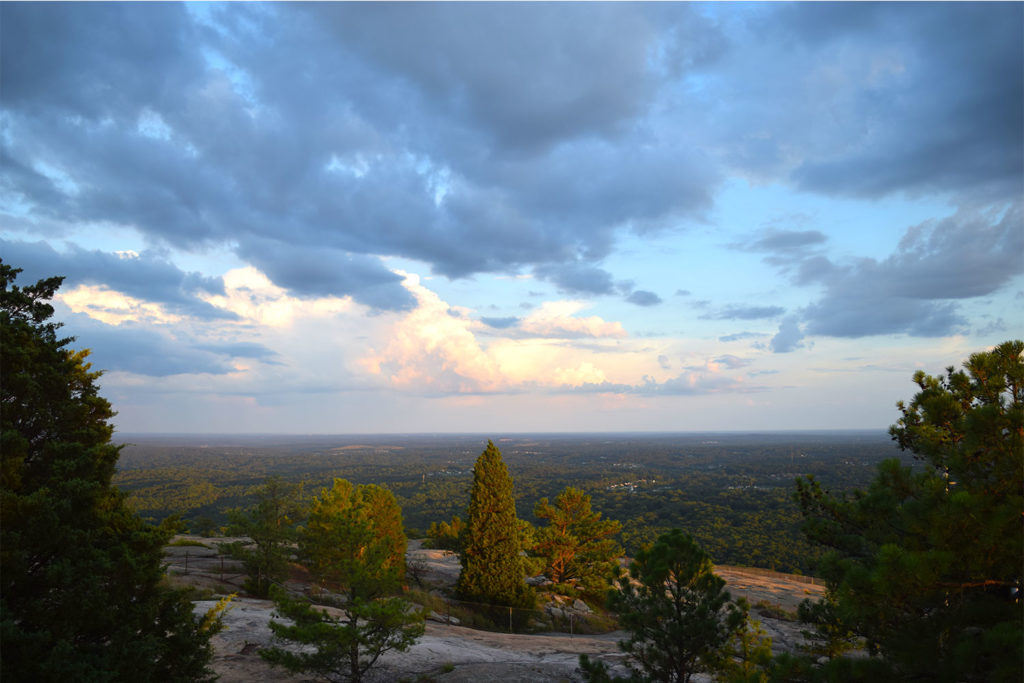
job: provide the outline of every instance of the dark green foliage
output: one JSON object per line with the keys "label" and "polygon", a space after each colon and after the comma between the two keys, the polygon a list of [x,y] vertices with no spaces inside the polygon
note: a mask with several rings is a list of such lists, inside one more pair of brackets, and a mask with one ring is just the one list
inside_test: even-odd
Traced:
{"label": "dark green foliage", "polygon": [[291,598],[278,589],[274,591],[278,614],[292,620],[292,626],[272,621],[271,628],[278,638],[315,647],[315,652],[295,652],[281,648],[262,650],[261,656],[292,671],[309,671],[333,680],[359,681],[385,651],[407,649],[424,631],[423,614],[413,609],[407,601],[389,596],[400,589],[405,572],[406,537],[402,528],[401,511],[390,491],[375,485],[354,486],[342,479],[336,479],[332,488],[323,490],[313,503],[307,524],[300,532],[300,551],[315,581],[329,591],[318,599],[338,609],[331,613]]}
{"label": "dark green foliage", "polygon": [[86,351],[68,351],[70,340],[57,338],[58,324],[49,321],[54,309],[48,304],[62,280],[55,277],[21,289],[13,283],[19,271],[0,262],[0,378],[0,517],[0,632],[3,680],[20,681],[192,681],[208,679],[209,634],[198,626],[186,596],[163,586],[162,549],[172,533],[172,525],[157,527],[146,524],[126,507],[122,495],[111,483],[119,449],[110,444],[111,405],[98,394],[98,372],[90,371]]}
{"label": "dark green foliage", "polygon": [[234,547],[232,554],[243,560],[248,576],[244,588],[257,597],[268,597],[271,584],[282,582],[287,578],[296,535],[294,523],[302,513],[299,501],[302,486],[286,483],[278,477],[271,477],[256,491],[257,503],[247,510],[232,510],[228,512],[230,534],[249,537],[253,542],[253,547]]}
{"label": "dark green foliage", "polygon": [[591,510],[590,496],[573,487],[568,487],[557,497],[554,506],[544,497],[537,504],[533,513],[539,518],[547,521],[547,525],[537,528],[534,534],[530,553],[544,560],[543,572],[554,584],[567,586],[589,596],[603,596],[607,589],[609,580],[623,552],[621,548],[611,537],[620,532],[621,524],[613,520],[601,519],[601,513]]}
{"label": "dark green foliage", "polygon": [[889,431],[901,448],[913,451],[923,464],[911,470],[892,460],[880,465],[876,479],[867,490],[844,498],[828,494],[814,479],[798,480],[797,496],[806,518],[805,530],[809,538],[832,549],[820,566],[836,605],[826,622],[864,638],[870,651],[881,655],[899,677],[955,681],[1019,681],[1024,679],[1024,604],[1019,600],[1024,552],[1024,363],[1021,358],[1024,343],[1015,340],[970,357],[963,372],[949,368],[944,377],[930,377],[919,371],[913,379],[920,389],[910,404],[898,403],[902,417]]}
{"label": "dark green foliage", "polygon": [[[620,590],[609,592],[608,607],[619,616],[622,627],[630,634],[628,639],[619,643],[621,649],[631,657],[631,680],[686,683],[695,672],[721,669],[730,653],[730,642],[747,624],[746,604],[732,604],[724,581],[713,573],[711,560],[689,536],[678,530],[673,530],[658,539],[653,546],[638,553],[626,574],[619,572]],[[590,680],[606,680],[607,672],[601,663],[581,661]]]}
{"label": "dark green foliage", "polygon": [[[599,439],[576,436],[510,437],[501,454],[515,476],[517,511],[523,519],[540,525],[532,513],[535,502],[544,496],[552,500],[567,486],[576,486],[591,495],[593,508],[624,525],[617,539],[630,555],[672,528],[684,528],[718,563],[810,573],[818,551],[800,532],[802,517],[791,490],[795,473],[815,474],[822,485],[834,491],[864,488],[872,481],[877,463],[893,454],[891,441],[881,429],[876,433],[820,435],[793,434],[717,435],[713,441],[685,435],[603,436]],[[218,526],[226,525],[225,508],[253,506],[252,492],[270,476],[277,475],[290,482],[308,482],[307,489],[318,490],[339,476],[355,483],[386,484],[401,505],[408,533],[459,515],[465,521],[479,438],[455,435],[442,438],[388,435],[375,437],[294,437],[286,442],[258,437],[235,437],[222,443],[211,437],[136,438],[122,450],[115,481],[129,495],[129,502],[141,515],[161,519],[175,512],[193,524],[201,515],[210,515]],[[629,490],[611,485],[631,480],[656,478],[656,482]]]}
{"label": "dark green foliage", "polygon": [[512,480],[497,448],[489,441],[486,448],[476,461],[463,549],[461,555],[462,569],[456,585],[456,591],[461,599],[489,604],[527,607],[532,605],[532,595],[524,582],[524,567],[521,556],[520,526],[516,513]]}

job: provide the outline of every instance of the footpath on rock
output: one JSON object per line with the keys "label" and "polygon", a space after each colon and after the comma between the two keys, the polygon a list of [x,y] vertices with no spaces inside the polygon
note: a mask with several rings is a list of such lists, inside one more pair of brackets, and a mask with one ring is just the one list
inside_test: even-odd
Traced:
{"label": "footpath on rock", "polygon": [[[387,653],[369,676],[369,681],[433,681],[477,683],[484,680],[530,682],[583,681],[577,666],[580,653],[605,661],[620,673],[624,671],[617,641],[626,637],[622,631],[595,635],[549,633],[528,635],[479,630],[449,623],[437,612],[427,622],[425,635],[406,653]],[[224,629],[212,639],[215,652],[212,668],[224,683],[259,681],[301,682],[313,679],[267,665],[259,656],[259,649],[272,645],[273,636],[267,624],[275,609],[271,601],[236,596],[223,618]],[[792,651],[802,642],[801,627],[790,616],[802,599],[819,597],[823,589],[801,577],[733,567],[716,567],[716,573],[725,579],[734,598],[744,597],[752,604],[751,617],[758,620],[773,642],[773,652]],[[170,545],[165,552],[169,576],[176,585],[191,585],[209,598],[195,601],[195,612],[201,615],[214,606],[220,596],[240,592],[245,577],[240,563],[218,553],[218,544],[244,539],[179,536],[176,541],[202,545]],[[407,562],[417,567],[420,583],[435,590],[451,587],[459,575],[458,557],[449,552],[422,548],[420,541],[410,541]],[[308,586],[297,580],[288,582],[287,589],[302,593]]]}

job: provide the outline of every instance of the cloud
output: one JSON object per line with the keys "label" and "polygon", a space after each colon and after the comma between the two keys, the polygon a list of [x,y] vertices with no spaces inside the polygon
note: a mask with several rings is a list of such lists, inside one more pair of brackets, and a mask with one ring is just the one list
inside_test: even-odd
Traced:
{"label": "cloud", "polygon": [[657,73],[651,69],[652,49],[664,27],[692,27],[683,34],[688,41],[671,45],[674,63],[701,62],[713,55],[722,39],[714,26],[689,7],[654,14],[616,5],[585,8],[570,5],[532,6],[413,6],[409,7],[332,5],[308,7],[312,22],[324,26],[353,52],[385,73],[401,73],[412,85],[416,94],[445,117],[461,120],[496,144],[512,150],[534,150],[582,135],[616,135],[648,105],[655,94]]}
{"label": "cloud", "polygon": [[92,350],[89,360],[95,368],[109,372],[123,372],[150,377],[165,377],[184,374],[200,374],[223,375],[234,371],[234,367],[225,358],[223,350],[204,349],[193,345],[190,339],[179,337],[165,328],[155,328],[130,321],[115,327],[107,325],[81,314],[72,314],[63,317],[66,332],[76,337],[73,348],[88,348]]}
{"label": "cloud", "polygon": [[1024,252],[1024,221],[1019,203],[1000,209],[981,210],[962,208],[947,218],[924,223],[908,229],[895,252],[884,260],[864,259],[845,265],[815,261],[815,267],[801,271],[800,281],[824,285],[824,296],[804,309],[805,332],[810,335],[850,337],[903,333],[913,336],[932,337],[957,333],[966,330],[967,320],[957,307],[956,300],[980,297],[995,292],[1024,272],[1024,264],[1018,256]]}
{"label": "cloud", "polygon": [[745,242],[733,243],[732,248],[750,251],[778,251],[801,250],[814,246],[821,245],[827,241],[827,237],[819,231],[815,230],[800,231],[776,229],[764,229]]}
{"label": "cloud", "polygon": [[[985,188],[1004,198],[1019,195],[1020,170],[1024,164],[1024,113],[1019,105],[1024,98],[1024,57],[1019,48],[1024,22],[1024,9],[1018,4],[979,6],[967,3],[918,7],[891,5],[870,7],[824,6],[780,9],[775,17],[802,41],[804,50],[824,56],[818,67],[823,81],[817,92],[824,98],[819,106],[845,107],[845,116],[859,117],[865,125],[848,127],[851,137],[843,144],[822,148],[821,154],[810,156],[794,170],[793,178],[805,189],[830,194],[875,197],[895,192],[952,191]],[[895,120],[903,125],[878,125]]]}
{"label": "cloud", "polygon": [[740,379],[714,373],[692,372],[685,372],[660,382],[646,375],[641,382],[635,385],[605,381],[601,382],[590,382],[577,386],[565,386],[563,390],[574,393],[624,394],[646,396],[683,396],[706,395],[722,393],[745,393],[761,391],[763,387],[748,384]]}
{"label": "cloud", "polygon": [[409,310],[414,304],[414,299],[401,284],[402,278],[389,270],[376,258],[350,254],[336,249],[298,246],[275,240],[249,239],[237,252],[266,274],[276,284],[303,297],[350,296],[362,304],[384,310]]}
{"label": "cloud", "polygon": [[539,278],[551,281],[563,292],[578,294],[604,295],[613,293],[615,289],[612,276],[609,272],[599,268],[576,263],[560,265],[545,265],[534,268],[534,274]]}
{"label": "cloud", "polygon": [[804,338],[804,333],[800,330],[799,319],[796,315],[791,315],[783,319],[780,323],[777,333],[768,344],[773,353],[789,353],[801,347],[800,341]]}
{"label": "cloud", "polygon": [[480,319],[484,324],[497,329],[506,329],[517,326],[520,321],[520,318],[514,317],[482,317]]}
{"label": "cloud", "polygon": [[744,306],[730,305],[725,307],[716,313],[699,316],[703,319],[709,319],[730,320],[734,319],[747,320],[752,320],[766,318],[777,317],[785,312],[785,308],[778,306]]}
{"label": "cloud", "polygon": [[742,332],[725,335],[719,337],[719,341],[724,342],[729,342],[761,337],[765,335],[753,332],[744,331]]}
{"label": "cloud", "polygon": [[203,319],[234,319],[234,314],[212,306],[200,297],[206,295],[223,294],[224,286],[221,278],[207,277],[195,272],[184,272],[158,252],[148,251],[138,254],[131,252],[114,253],[84,249],[74,244],[66,244],[66,251],[58,251],[44,242],[28,242],[0,239],[0,247],[8,264],[24,269],[20,278],[28,282],[57,275],[65,276],[65,289],[81,285],[94,285],[121,292],[141,302],[155,302],[164,306],[171,312]]}
{"label": "cloud", "polygon": [[644,290],[636,290],[626,297],[626,301],[633,304],[644,307],[656,305],[662,303],[662,299],[656,293]]}
{"label": "cloud", "polygon": [[570,339],[589,338],[625,338],[627,334],[621,323],[606,321],[597,316],[577,317],[573,314],[587,306],[584,302],[572,301],[561,301],[557,302],[546,302],[521,321],[520,328],[525,335],[537,337]]}
{"label": "cloud", "polygon": [[480,344],[472,333],[470,321],[446,315],[450,307],[433,292],[421,285],[416,275],[406,275],[404,285],[416,299],[417,307],[394,322],[384,337],[389,341],[381,348],[373,349],[362,360],[363,368],[392,386],[437,394],[494,392],[506,387],[506,380],[499,366]]}
{"label": "cloud", "polygon": [[[661,229],[706,210],[719,177],[710,159],[677,134],[634,127],[652,107],[666,73],[712,61],[723,39],[714,25],[690,7],[651,11],[621,6],[423,6],[403,11],[373,6],[161,7],[155,14],[132,6],[83,5],[70,8],[14,6],[4,12],[3,39],[4,124],[2,192],[21,207],[10,219],[19,230],[58,233],[89,222],[136,230],[152,243],[190,252],[226,246],[298,296],[347,295],[379,310],[406,310],[413,302],[375,258],[385,255],[416,259],[449,278],[531,269],[568,293],[613,293],[613,276],[594,265],[611,250],[620,231]],[[101,35],[123,36],[107,45],[96,41]],[[49,47],[61,43],[59,60]]]}
{"label": "cloud", "polygon": [[236,358],[244,358],[260,360],[266,362],[277,362],[272,359],[278,356],[276,352],[261,344],[250,342],[227,342],[221,343],[196,344],[195,348],[201,350]]}
{"label": "cloud", "polygon": [[730,369],[738,369],[748,366],[751,362],[747,359],[743,359],[731,354],[726,354],[712,360],[712,363],[716,365],[720,365]]}

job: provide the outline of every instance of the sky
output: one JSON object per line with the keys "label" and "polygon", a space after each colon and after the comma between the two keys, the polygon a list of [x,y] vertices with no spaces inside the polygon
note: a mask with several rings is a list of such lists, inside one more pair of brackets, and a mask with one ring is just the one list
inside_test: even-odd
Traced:
{"label": "sky", "polygon": [[883,429],[898,419],[897,401],[912,398],[916,369],[934,374],[1004,340],[1024,336],[1024,3],[597,4],[347,3],[226,4],[2,3],[0,7],[0,259],[23,270],[19,284],[63,274],[54,310],[77,348],[88,348],[122,433],[335,433],[663,431]]}

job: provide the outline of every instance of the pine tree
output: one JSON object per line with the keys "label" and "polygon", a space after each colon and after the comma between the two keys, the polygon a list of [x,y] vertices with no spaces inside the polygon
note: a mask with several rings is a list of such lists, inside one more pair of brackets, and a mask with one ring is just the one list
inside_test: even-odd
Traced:
{"label": "pine tree", "polygon": [[456,586],[457,593],[462,599],[496,605],[525,606],[531,603],[532,596],[524,582],[525,571],[521,555],[520,530],[516,512],[512,481],[498,448],[489,440],[487,446],[476,462],[461,559],[462,568]]}
{"label": "pine tree", "polygon": [[970,357],[961,372],[948,367],[945,377],[931,377],[919,371],[913,378],[919,389],[912,402],[897,404],[902,416],[889,431],[900,448],[912,451],[922,464],[915,468],[902,467],[897,460],[885,461],[868,490],[844,497],[829,495],[812,479],[798,481],[797,496],[806,519],[804,532],[814,541],[831,548],[819,570],[835,603],[827,611],[826,626],[863,637],[870,651],[881,655],[898,677],[956,681],[1019,681],[1024,679],[1024,604],[1020,600],[1024,551],[1024,373],[1024,341],[1011,341]]}
{"label": "pine tree", "polygon": [[620,590],[609,592],[608,607],[619,615],[620,624],[630,635],[618,645],[631,657],[629,679],[611,679],[604,664],[581,656],[581,667],[587,679],[593,681],[623,680],[668,683],[687,683],[695,672],[722,669],[724,658],[731,654],[731,643],[748,624],[745,602],[738,605],[730,602],[730,594],[724,590],[725,581],[713,573],[711,560],[689,535],[675,529],[660,537],[654,545],[638,552],[626,575],[619,573]]}
{"label": "pine tree", "polygon": [[63,278],[51,278],[23,288],[13,284],[20,271],[0,262],[0,379],[0,639],[3,651],[0,675],[10,681],[93,680],[156,681],[192,681],[209,679],[210,630],[201,628],[192,615],[192,605],[183,594],[163,586],[162,548],[172,534],[170,526],[150,526],[129,510],[120,491],[111,483],[120,449],[110,443],[112,406],[98,394],[98,374],[86,361],[88,351],[69,351],[70,338],[59,338],[50,303]]}
{"label": "pine tree", "polygon": [[601,519],[601,513],[591,510],[591,497],[572,487],[567,487],[556,499],[553,506],[546,498],[542,498],[535,507],[534,514],[548,524],[536,530],[531,553],[545,560],[544,574],[556,584],[569,586],[591,596],[603,596],[618,559],[624,552],[612,538],[622,528],[618,521]]}
{"label": "pine tree", "polygon": [[277,647],[261,650],[261,657],[295,672],[313,672],[333,680],[360,681],[384,653],[390,650],[406,650],[424,631],[424,617],[404,600],[393,595],[400,587],[405,574],[405,556],[407,541],[402,524],[401,511],[391,491],[375,485],[352,486],[347,480],[335,479],[331,490],[324,489],[314,501],[306,526],[301,530],[299,548],[315,581],[330,592],[318,598],[320,602],[338,608],[341,613],[321,609],[302,599],[291,598],[280,590],[273,590],[278,614],[289,619],[291,624],[273,621],[269,625],[278,638],[313,647],[297,652]]}
{"label": "pine tree", "polygon": [[229,510],[228,515],[230,524],[228,533],[249,537],[253,542],[253,547],[235,546],[232,554],[242,559],[248,575],[245,585],[246,590],[258,597],[268,597],[271,584],[282,582],[288,575],[293,543],[296,537],[294,524],[302,511],[298,500],[301,492],[301,484],[287,484],[278,477],[271,477],[256,491],[257,503],[247,510]]}

